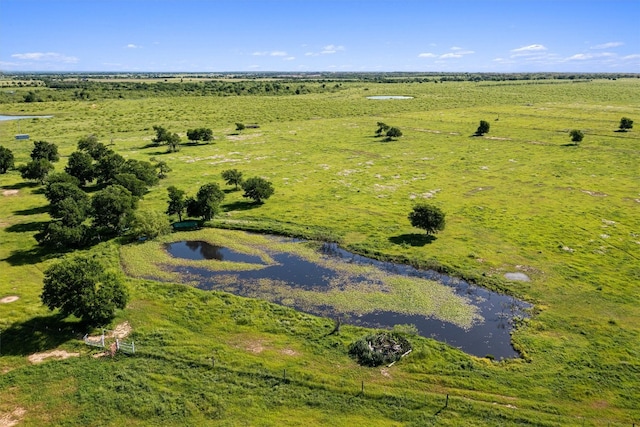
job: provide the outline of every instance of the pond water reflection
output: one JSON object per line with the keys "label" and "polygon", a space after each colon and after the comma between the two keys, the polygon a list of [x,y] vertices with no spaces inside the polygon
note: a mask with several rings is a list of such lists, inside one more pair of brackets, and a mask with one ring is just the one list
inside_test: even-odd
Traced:
{"label": "pond water reflection", "polygon": [[[451,323],[421,315],[412,315],[390,311],[381,311],[364,314],[338,312],[327,306],[298,306],[290,301],[276,300],[258,285],[261,279],[267,279],[294,287],[321,292],[329,287],[337,274],[335,270],[325,267],[294,254],[282,252],[270,254],[276,264],[267,265],[258,256],[248,255],[199,241],[189,242],[178,242],[167,245],[168,252],[173,256],[191,259],[215,259],[260,264],[263,268],[244,271],[217,271],[189,266],[175,268],[176,272],[189,275],[199,283],[199,288],[209,290],[224,290],[238,295],[268,299],[316,315],[334,317],[340,316],[346,323],[369,327],[390,328],[399,324],[411,324],[416,326],[420,335],[445,342],[470,354],[483,357],[489,354],[499,359],[519,357],[511,344],[510,335],[515,317],[527,317],[526,309],[532,306],[512,297],[492,292],[459,279],[430,270],[421,270],[405,265],[378,261],[348,252],[333,244],[324,244],[321,249],[322,255],[348,263],[369,265],[391,274],[414,277],[435,281],[451,287],[457,295],[464,297],[477,308],[481,320],[466,329]],[[370,286],[375,284],[371,278],[355,275],[348,278],[350,282],[359,281]]]}

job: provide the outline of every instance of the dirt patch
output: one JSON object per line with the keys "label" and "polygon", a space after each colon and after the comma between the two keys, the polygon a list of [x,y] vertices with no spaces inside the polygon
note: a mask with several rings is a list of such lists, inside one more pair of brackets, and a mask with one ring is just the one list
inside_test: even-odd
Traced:
{"label": "dirt patch", "polygon": [[485,139],[496,140],[506,141],[511,140],[511,138],[497,137],[485,137]]}
{"label": "dirt patch", "polygon": [[382,370],[381,368],[381,374],[382,376],[387,378],[391,378],[391,376],[388,369],[387,368],[383,368]]}
{"label": "dirt patch", "polygon": [[29,356],[28,357],[29,362],[36,364],[36,363],[40,363],[49,358],[66,359],[72,357],[79,357],[81,353],[72,353],[62,350],[55,350],[53,351],[40,353],[36,353]]}
{"label": "dirt patch", "polygon": [[285,355],[290,356],[295,356],[300,354],[294,350],[290,349],[282,349],[280,352]]}
{"label": "dirt patch", "polygon": [[255,354],[258,354],[264,351],[264,348],[261,342],[257,341],[246,343],[245,342],[245,347],[244,345],[245,350],[249,351]]}
{"label": "dirt patch", "polygon": [[18,194],[19,192],[19,190],[4,190],[2,194],[4,195],[2,196],[13,196]]}
{"label": "dirt patch", "polygon": [[606,197],[609,196],[605,193],[596,191],[584,190],[580,190],[580,191],[593,197]]}
{"label": "dirt patch", "polygon": [[26,410],[20,407],[16,407],[13,411],[6,413],[0,413],[0,427],[12,427],[16,425],[21,421],[25,414]]}
{"label": "dirt patch", "polygon": [[114,329],[114,330],[109,332],[109,334],[106,334],[105,337],[118,339],[122,339],[126,337],[132,332],[132,328],[129,323],[130,322],[124,322],[122,323],[117,325]]}
{"label": "dirt patch", "polygon": [[8,296],[6,297],[2,297],[4,298],[0,299],[0,304],[9,303],[17,301],[20,298],[17,296]]}

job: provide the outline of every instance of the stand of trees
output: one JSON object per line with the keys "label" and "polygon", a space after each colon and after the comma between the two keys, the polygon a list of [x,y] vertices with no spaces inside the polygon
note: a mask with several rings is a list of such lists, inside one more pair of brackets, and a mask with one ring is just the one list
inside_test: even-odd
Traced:
{"label": "stand of trees", "polygon": [[[71,154],[65,172],[49,175],[44,193],[49,203],[49,212],[53,219],[36,237],[40,244],[60,248],[78,248],[86,246],[105,237],[120,235],[129,230],[134,221],[138,201],[148,191],[148,187],[155,185],[159,182],[158,166],[148,162],[124,158],[97,141],[96,137],[90,136],[79,140],[78,151]],[[85,187],[95,181],[100,188],[91,198],[80,186]],[[138,217],[138,225],[143,221]],[[46,162],[40,158],[37,162]]]}

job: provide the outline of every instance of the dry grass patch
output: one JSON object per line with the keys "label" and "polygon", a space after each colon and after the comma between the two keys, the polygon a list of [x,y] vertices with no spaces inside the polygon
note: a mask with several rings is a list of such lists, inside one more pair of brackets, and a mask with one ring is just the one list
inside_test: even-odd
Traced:
{"label": "dry grass patch", "polygon": [[49,358],[54,358],[63,360],[72,357],[79,357],[81,353],[74,353],[68,352],[64,350],[54,350],[49,352],[35,353],[27,357],[30,362],[34,364],[40,363],[44,361]]}
{"label": "dry grass patch", "polygon": [[17,425],[22,419],[26,413],[25,408],[17,407],[10,412],[0,413],[0,427],[11,427]]}

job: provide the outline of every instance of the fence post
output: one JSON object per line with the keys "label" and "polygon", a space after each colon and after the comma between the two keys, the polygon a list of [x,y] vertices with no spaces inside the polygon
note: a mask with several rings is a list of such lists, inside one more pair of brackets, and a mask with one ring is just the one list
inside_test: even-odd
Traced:
{"label": "fence post", "polygon": [[119,339],[116,339],[116,349],[119,350],[120,350],[120,348]]}
{"label": "fence post", "polygon": [[131,344],[132,348],[132,352],[134,355],[135,351],[135,346],[133,340]]}

